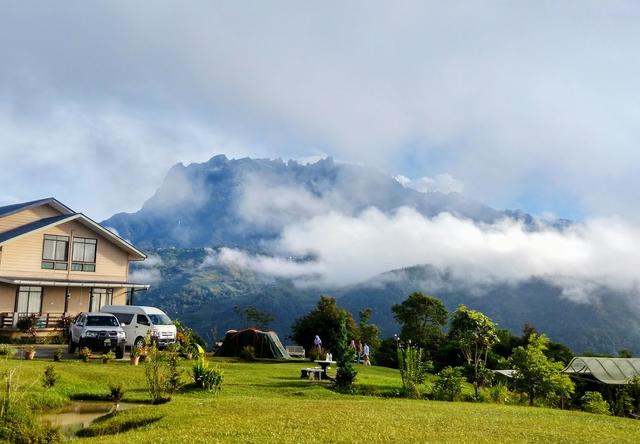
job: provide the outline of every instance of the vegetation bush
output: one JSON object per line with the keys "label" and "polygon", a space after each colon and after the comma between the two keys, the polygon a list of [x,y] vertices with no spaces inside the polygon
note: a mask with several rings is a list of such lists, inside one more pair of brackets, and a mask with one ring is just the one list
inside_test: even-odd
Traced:
{"label": "vegetation bush", "polygon": [[403,394],[408,397],[415,398],[419,398],[420,394],[419,385],[423,384],[427,374],[434,368],[431,362],[423,359],[423,350],[417,346],[413,346],[410,341],[406,346],[399,345],[397,351],[397,360],[402,382],[403,390]]}
{"label": "vegetation bush", "polygon": [[491,401],[498,404],[504,404],[508,402],[510,398],[510,393],[507,387],[503,383],[498,383],[489,388],[488,390]]}
{"label": "vegetation bush", "polygon": [[7,344],[0,344],[0,356],[4,356],[9,358],[15,356],[16,352],[15,348]]}
{"label": "vegetation bush", "polygon": [[357,373],[353,365],[354,354],[353,350],[349,345],[349,338],[347,328],[348,319],[345,316],[340,323],[335,348],[337,363],[337,373],[335,379],[335,386],[342,391],[349,391],[352,387],[354,381],[356,377]]}
{"label": "vegetation bush", "polygon": [[321,348],[312,347],[308,352],[307,355],[308,359],[312,362],[316,360],[320,360],[325,359],[326,355],[327,355],[328,351],[327,349]]}
{"label": "vegetation bush", "polygon": [[462,375],[460,368],[446,367],[437,374],[438,378],[435,383],[433,393],[435,399],[447,401],[455,401],[460,399],[460,397],[465,379]]}
{"label": "vegetation bush", "polygon": [[248,361],[252,361],[256,359],[255,350],[256,349],[252,346],[248,345],[243,347],[240,351],[239,356],[242,360]]}
{"label": "vegetation bush", "polygon": [[63,354],[62,350],[58,349],[54,351],[53,356],[53,360],[57,362],[61,361],[63,358]]}
{"label": "vegetation bush", "polygon": [[101,355],[101,359],[103,364],[106,364],[112,360],[113,360],[114,356],[113,352],[111,350],[106,353],[104,353]]}
{"label": "vegetation bush", "polygon": [[169,366],[167,356],[158,350],[154,343],[150,348],[144,362],[145,366],[145,374],[148,392],[151,398],[152,404],[161,404],[170,401]]}
{"label": "vegetation bush", "polygon": [[91,351],[88,347],[84,347],[79,351],[79,355],[81,359],[85,362],[88,362],[91,355]]}
{"label": "vegetation bush", "polygon": [[179,366],[180,359],[177,352],[169,352],[168,364],[168,368],[167,391],[171,395],[178,391],[183,385],[182,380],[182,370]]}
{"label": "vegetation bush", "polygon": [[58,380],[59,376],[56,371],[54,365],[48,365],[45,369],[42,378],[42,384],[45,389],[49,389],[53,387]]}
{"label": "vegetation bush", "polygon": [[611,413],[609,403],[605,400],[600,392],[594,391],[588,391],[581,397],[582,406],[583,410],[590,413],[606,415],[610,415]]}
{"label": "vegetation bush", "polygon": [[111,384],[109,387],[110,392],[109,399],[117,406],[121,401],[124,396],[125,391],[122,384],[118,383],[119,384]]}
{"label": "vegetation bush", "polygon": [[200,349],[201,353],[199,353],[198,358],[192,369],[194,382],[197,387],[216,393],[221,389],[223,381],[223,375],[220,369],[216,366],[210,366],[205,357],[204,350]]}

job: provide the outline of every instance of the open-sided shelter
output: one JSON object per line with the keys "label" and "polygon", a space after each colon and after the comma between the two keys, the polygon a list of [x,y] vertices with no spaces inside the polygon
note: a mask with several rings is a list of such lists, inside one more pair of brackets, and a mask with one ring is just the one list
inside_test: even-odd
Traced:
{"label": "open-sided shelter", "polygon": [[266,332],[250,328],[238,331],[231,330],[226,333],[224,340],[221,346],[215,353],[216,356],[231,357],[238,357],[242,349],[247,346],[252,346],[255,350],[255,358],[283,359],[290,359],[289,354],[281,342],[277,334],[272,331]]}
{"label": "open-sided shelter", "polygon": [[640,375],[640,358],[615,358],[593,357],[575,357],[562,372],[571,375],[581,377],[591,378],[601,383],[611,385],[621,385],[628,384],[635,377]]}

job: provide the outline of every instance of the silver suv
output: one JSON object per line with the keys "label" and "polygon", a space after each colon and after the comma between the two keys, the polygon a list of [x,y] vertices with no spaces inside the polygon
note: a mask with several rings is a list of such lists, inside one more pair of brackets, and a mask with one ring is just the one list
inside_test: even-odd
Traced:
{"label": "silver suv", "polygon": [[82,313],[76,317],[70,326],[69,339],[69,352],[74,353],[77,348],[87,347],[93,351],[103,351],[110,350],[114,352],[117,359],[123,358],[124,354],[126,341],[125,334],[117,318],[113,314],[94,312],[89,313]]}

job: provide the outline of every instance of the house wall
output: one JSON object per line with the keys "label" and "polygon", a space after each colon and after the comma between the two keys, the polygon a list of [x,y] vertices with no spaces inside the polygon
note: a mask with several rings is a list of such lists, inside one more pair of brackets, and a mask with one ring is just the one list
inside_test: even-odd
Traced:
{"label": "house wall", "polygon": [[43,287],[42,309],[42,313],[60,313],[64,312],[65,293],[66,289],[65,287]]}
{"label": "house wall", "polygon": [[15,307],[16,286],[10,285],[0,284],[0,312],[14,312]]}
{"label": "house wall", "polygon": [[13,214],[0,218],[0,233],[4,232],[41,219],[60,215],[61,213],[57,210],[49,205],[39,205],[41,206],[23,210]]}
{"label": "house wall", "polygon": [[[73,280],[121,282],[127,281],[128,269],[128,254],[110,241],[75,221],[66,223],[27,235],[6,244],[2,248],[2,255],[0,263],[0,276],[51,279],[66,279]],[[97,238],[96,272],[77,272],[62,270],[46,270],[41,268],[44,237],[45,234],[69,236],[71,245],[73,236],[93,238]],[[72,257],[71,250],[68,256]]]}

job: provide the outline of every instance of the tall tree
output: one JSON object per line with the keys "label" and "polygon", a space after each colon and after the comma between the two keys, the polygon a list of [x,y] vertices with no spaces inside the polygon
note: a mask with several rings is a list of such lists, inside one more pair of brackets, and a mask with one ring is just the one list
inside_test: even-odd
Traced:
{"label": "tall tree", "polygon": [[339,322],[339,327],[335,347],[334,346],[337,363],[337,371],[335,381],[335,385],[342,390],[348,390],[351,388],[357,374],[357,372],[353,366],[354,352],[350,345],[349,334],[347,330],[348,319],[345,313]]}
{"label": "tall tree", "polygon": [[315,335],[319,335],[322,341],[323,349],[332,350],[336,346],[341,319],[345,316],[345,325],[349,338],[357,338],[357,327],[350,312],[337,306],[335,297],[321,296],[316,307],[306,315],[294,321],[292,328],[292,339],[297,343],[304,346],[308,350],[313,349],[313,340]]}
{"label": "tall tree", "polygon": [[487,370],[486,365],[488,354],[492,346],[498,342],[498,337],[495,323],[489,318],[481,312],[468,309],[465,305],[460,305],[452,315],[451,328],[449,334],[450,338],[458,345],[464,357],[466,364],[470,371],[476,397],[478,396],[479,387],[489,378],[490,372]]}
{"label": "tall tree", "polygon": [[359,312],[359,320],[358,324],[359,336],[360,341],[369,345],[371,349],[378,350],[381,344],[380,335],[380,328],[376,325],[369,322],[373,311],[369,308],[365,308]]}
{"label": "tall tree", "polygon": [[448,311],[442,302],[438,299],[419,292],[414,292],[403,302],[392,307],[392,311],[396,320],[401,326],[401,332],[400,336],[404,342],[410,340],[417,346],[423,348],[428,355],[432,356],[435,350],[440,346],[444,339],[443,328],[448,320]]}
{"label": "tall tree", "polygon": [[254,328],[261,330],[267,330],[269,325],[274,321],[274,317],[268,312],[257,308],[253,306],[249,306],[242,308],[236,305],[234,308],[235,313],[247,323],[247,327]]}
{"label": "tall tree", "polygon": [[562,399],[571,395],[574,390],[574,386],[568,375],[562,373],[563,364],[549,359],[545,353],[549,344],[549,339],[544,335],[533,333],[529,336],[529,343],[525,346],[516,347],[509,361],[515,371],[514,379],[517,387],[529,396],[529,405],[533,405],[535,398],[543,397],[556,396]]}

